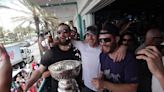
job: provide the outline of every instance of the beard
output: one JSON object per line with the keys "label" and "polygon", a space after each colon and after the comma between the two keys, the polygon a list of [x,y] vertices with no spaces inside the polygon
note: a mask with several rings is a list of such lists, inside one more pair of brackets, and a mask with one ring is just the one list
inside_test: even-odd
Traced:
{"label": "beard", "polygon": [[116,43],[112,43],[109,47],[109,45],[102,46],[101,49],[103,53],[108,53],[106,54],[110,53],[114,52],[114,51],[116,48],[117,44]]}
{"label": "beard", "polygon": [[105,47],[101,47],[101,51],[104,53],[108,53],[109,51],[109,49]]}
{"label": "beard", "polygon": [[65,46],[69,44],[70,44],[71,40],[70,38],[66,38],[65,41],[63,41],[59,40],[59,44],[63,46]]}

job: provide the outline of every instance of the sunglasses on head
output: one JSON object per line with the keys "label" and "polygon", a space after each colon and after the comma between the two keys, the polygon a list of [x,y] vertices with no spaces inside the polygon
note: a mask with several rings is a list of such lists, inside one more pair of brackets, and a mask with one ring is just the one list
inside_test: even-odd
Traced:
{"label": "sunglasses on head", "polygon": [[109,38],[99,38],[99,42],[111,42],[111,39]]}

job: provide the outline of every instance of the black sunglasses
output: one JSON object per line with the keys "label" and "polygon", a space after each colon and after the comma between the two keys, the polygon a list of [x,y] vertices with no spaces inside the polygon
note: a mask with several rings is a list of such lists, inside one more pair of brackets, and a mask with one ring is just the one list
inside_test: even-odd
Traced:
{"label": "black sunglasses", "polygon": [[59,30],[58,29],[57,34],[65,33],[68,33],[70,31],[68,30]]}
{"label": "black sunglasses", "polygon": [[153,39],[163,39],[163,37],[161,36],[159,37],[153,37]]}
{"label": "black sunglasses", "polygon": [[99,38],[99,42],[111,42],[111,39],[109,38]]}
{"label": "black sunglasses", "polygon": [[132,41],[132,39],[123,39],[123,41]]}

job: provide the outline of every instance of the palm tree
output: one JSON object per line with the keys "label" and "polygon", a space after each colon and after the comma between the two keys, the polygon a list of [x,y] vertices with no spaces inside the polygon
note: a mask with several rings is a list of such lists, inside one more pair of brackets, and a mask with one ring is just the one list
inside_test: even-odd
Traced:
{"label": "palm tree", "polygon": [[4,28],[0,27],[0,38],[3,38],[3,29]]}
{"label": "palm tree", "polygon": [[19,4],[12,2],[14,6],[15,4],[16,6],[21,8],[22,9],[18,9],[14,7],[8,5],[4,5],[1,3],[0,3],[1,5],[0,6],[2,6],[7,9],[16,10],[14,11],[20,12],[26,14],[26,16],[24,15],[20,16],[22,15],[13,18],[13,21],[19,22],[17,21],[21,22],[20,25],[25,24],[23,23],[27,22],[35,24],[37,32],[38,30],[39,32],[39,24],[46,25],[44,26],[48,25],[48,27],[46,28],[54,29],[54,26],[55,28],[58,22],[57,18],[53,15],[48,13],[44,10],[42,8],[41,9],[39,5],[33,3],[29,0],[18,0],[18,2]]}
{"label": "palm tree", "polygon": [[3,27],[0,27],[0,40],[2,37],[3,40],[4,45],[5,43],[4,35],[3,31]]}
{"label": "palm tree", "polygon": [[[41,9],[39,5],[33,3],[29,0],[17,0],[18,2],[19,3],[12,2],[12,4],[18,7],[20,7],[19,9],[11,6],[12,5],[5,5],[2,3],[0,3],[0,6],[6,9],[8,9],[23,13],[24,14],[16,17],[13,17],[13,21],[16,22],[20,22],[20,25],[19,26],[23,25],[25,23],[29,22],[30,25],[31,23],[35,25],[37,33],[38,33],[38,37],[39,37],[40,29],[39,25],[45,25],[46,28],[44,29],[48,30],[55,29],[56,26],[58,22],[57,18],[51,14],[47,13],[45,10]],[[42,57],[42,53],[41,51],[41,55]]]}

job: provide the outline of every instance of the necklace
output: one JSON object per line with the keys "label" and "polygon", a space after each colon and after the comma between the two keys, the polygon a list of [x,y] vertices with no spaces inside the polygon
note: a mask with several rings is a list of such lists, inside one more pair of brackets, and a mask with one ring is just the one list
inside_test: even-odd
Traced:
{"label": "necklace", "polygon": [[59,48],[64,51],[68,51],[71,47],[71,43],[67,44],[69,45],[62,46],[64,45],[59,45]]}

